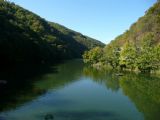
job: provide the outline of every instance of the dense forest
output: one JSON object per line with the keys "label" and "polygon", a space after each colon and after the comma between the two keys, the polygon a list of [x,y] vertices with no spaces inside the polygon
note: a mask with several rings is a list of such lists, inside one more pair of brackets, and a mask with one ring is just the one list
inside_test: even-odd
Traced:
{"label": "dense forest", "polygon": [[35,14],[13,3],[7,1],[1,0],[0,1],[0,64],[1,68],[13,67],[16,66],[39,64],[46,64],[55,63],[61,60],[75,58],[80,58],[84,52],[85,51],[97,46],[103,47],[105,45],[104,44],[96,40],[69,29],[56,23],[46,21],[46,20]]}
{"label": "dense forest", "polygon": [[129,70],[134,70],[144,72],[151,72],[156,70],[159,69],[160,65],[160,13],[160,4],[159,0],[156,4],[147,11],[143,17],[139,18],[139,20],[131,26],[129,30],[126,31],[126,32],[119,36],[105,47],[105,48],[96,47],[91,50],[87,52],[83,55],[84,61],[85,62],[93,65],[102,66],[108,65],[115,69],[124,70],[124,69]]}

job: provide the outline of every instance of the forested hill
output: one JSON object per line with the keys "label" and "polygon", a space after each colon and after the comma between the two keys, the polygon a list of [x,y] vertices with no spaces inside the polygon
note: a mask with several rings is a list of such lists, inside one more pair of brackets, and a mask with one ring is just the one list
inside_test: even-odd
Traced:
{"label": "forested hill", "polygon": [[63,26],[56,23],[54,23],[50,22],[50,25],[54,27],[56,29],[64,34],[64,35],[69,36],[73,38],[78,42],[85,46],[87,46],[87,49],[91,49],[97,46],[104,47],[105,45],[105,44],[99,41],[84,35],[80,33],[74,31]]}
{"label": "forested hill", "polygon": [[121,69],[139,70],[142,72],[150,72],[152,71],[160,68],[160,17],[160,3],[159,1],[153,5],[150,9],[146,11],[145,15],[138,20],[137,22],[132,25],[131,25],[130,29],[126,31],[126,32],[119,36],[105,47],[104,49],[99,48],[95,48],[92,50],[84,54],[84,61],[88,63],[95,64],[100,63],[104,65],[104,64],[108,64],[114,68],[115,69]]}
{"label": "forested hill", "polygon": [[83,35],[53,22],[49,22],[37,15],[13,3],[7,2],[3,0],[0,0],[0,65],[6,66],[21,64],[26,64],[53,63],[59,60],[65,59],[76,58],[80,58],[84,51],[92,48],[96,46],[104,47],[104,44],[96,40]]}
{"label": "forested hill", "polygon": [[129,30],[128,30],[123,34],[119,36],[114,40],[110,43],[110,45],[119,46],[123,46],[126,42],[130,42],[134,43],[138,46],[141,46],[142,42],[149,37],[149,36],[153,38],[152,43],[153,45],[160,43],[160,2],[157,2],[156,4],[152,6],[149,10],[147,10],[144,16],[138,19],[139,20],[132,25],[131,26]]}

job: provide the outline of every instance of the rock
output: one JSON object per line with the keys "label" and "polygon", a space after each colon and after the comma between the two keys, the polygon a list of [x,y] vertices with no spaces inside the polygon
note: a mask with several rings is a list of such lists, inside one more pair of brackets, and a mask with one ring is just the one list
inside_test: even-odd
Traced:
{"label": "rock", "polygon": [[52,114],[49,114],[45,115],[45,120],[54,120],[54,116]]}
{"label": "rock", "polygon": [[7,84],[7,81],[5,80],[0,80],[0,84]]}
{"label": "rock", "polygon": [[123,74],[122,73],[118,73],[115,75],[119,76],[123,76]]}

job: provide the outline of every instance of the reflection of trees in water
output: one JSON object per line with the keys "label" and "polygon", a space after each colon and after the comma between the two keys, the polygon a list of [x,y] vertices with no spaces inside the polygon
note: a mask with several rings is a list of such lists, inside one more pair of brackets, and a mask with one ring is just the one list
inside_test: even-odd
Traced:
{"label": "reflection of trees in water", "polygon": [[122,89],[125,94],[126,95],[134,102],[136,106],[139,110],[141,112],[144,114],[145,120],[159,120],[160,118],[160,78],[152,77],[143,75],[129,74],[124,75],[126,76],[121,77],[120,81],[120,85]]}
{"label": "reflection of trees in water", "polygon": [[112,71],[103,70],[99,70],[92,68],[88,67],[84,67],[83,72],[84,76],[92,78],[95,81],[107,85],[105,86],[113,91],[116,91],[121,87],[124,94],[130,98],[135,104],[138,110],[144,114],[145,120],[159,120],[160,118],[160,78],[152,76],[139,74],[131,73],[127,72],[123,74],[125,75],[119,77],[115,75],[116,74]]}
{"label": "reflection of trees in water", "polygon": [[54,89],[59,87],[63,87],[65,85],[75,81],[76,80],[78,80],[81,76],[82,75],[83,63],[81,60],[72,60],[74,61],[69,61],[63,64],[59,65],[57,69],[58,69],[59,72],[55,74],[47,74],[42,77],[35,85],[40,88],[43,89],[51,89],[55,88]]}
{"label": "reflection of trees in water", "polygon": [[[0,79],[3,79],[8,81],[8,83],[4,86],[0,86],[0,92],[1,90],[0,97],[0,103],[4,103],[2,104],[0,104],[0,111],[9,110],[7,109],[12,109],[25,103],[26,102],[30,101],[43,94],[49,89],[60,87],[62,87],[67,84],[76,80],[81,76],[81,73],[83,65],[82,62],[78,62],[78,60],[72,60],[74,61],[69,61],[65,63],[58,66],[57,69],[53,68],[44,68],[44,67],[36,69],[31,68],[27,70],[17,71],[12,72],[3,74],[0,74]],[[36,70],[36,74],[35,72]]]}
{"label": "reflection of trees in water", "polygon": [[21,104],[31,100],[37,97],[37,96],[45,93],[45,89],[35,88],[34,89],[33,82],[37,76],[41,76],[39,75],[44,74],[47,72],[55,72],[55,70],[54,68],[52,69],[48,67],[41,66],[40,68],[39,66],[37,70],[37,67],[25,67],[25,70],[24,68],[12,70],[7,72],[0,72],[0,79],[3,79],[7,81],[7,84],[3,85],[0,86],[0,92],[1,90],[0,97],[0,103],[3,103],[1,104],[0,105],[0,111],[2,111],[17,107],[18,105],[22,105]]}
{"label": "reflection of trees in water", "polygon": [[[48,71],[47,69],[43,69],[47,74],[38,74],[36,76],[24,77],[24,75],[19,73],[13,77],[13,75],[9,76],[7,73],[6,77],[4,74],[0,75],[0,79],[5,79],[5,77],[8,81],[8,82],[6,86],[0,87],[1,92],[0,95],[0,111],[2,111],[14,108],[28,101],[30,101],[34,99],[38,96],[45,93],[48,89],[52,89],[54,88],[61,87],[74,81],[77,80],[83,75],[92,79],[98,83],[103,84],[105,84],[107,88],[111,89],[113,91],[118,91],[121,86],[123,92],[127,96],[134,102],[136,106],[139,110],[141,112],[144,114],[146,120],[159,120],[160,116],[159,114],[160,112],[160,79],[155,77],[151,77],[143,75],[139,75],[131,73],[127,73],[120,77],[116,76],[114,72],[113,71],[105,70],[98,70],[93,68],[87,67],[83,67],[83,63],[75,61],[71,61],[61,65],[57,67],[57,71],[60,71],[55,74],[55,69],[52,69]],[[60,113],[54,114],[54,118],[55,116],[56,115],[67,115],[63,113]],[[81,113],[75,113],[75,116],[81,115]],[[90,116],[92,114],[90,113],[86,115]]]}
{"label": "reflection of trees in water", "polygon": [[112,90],[113,91],[118,91],[119,89],[119,77],[114,74],[113,71],[107,70],[99,70],[95,68],[89,67],[84,67],[83,72],[83,73],[86,77],[90,77],[91,78],[95,81],[102,84],[105,84],[107,88]]}

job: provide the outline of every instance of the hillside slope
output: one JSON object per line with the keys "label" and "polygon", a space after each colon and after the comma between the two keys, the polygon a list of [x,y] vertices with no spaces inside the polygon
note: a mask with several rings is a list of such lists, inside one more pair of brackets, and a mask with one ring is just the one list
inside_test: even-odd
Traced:
{"label": "hillside slope", "polygon": [[158,2],[150,8],[143,17],[139,18],[139,20],[131,26],[129,30],[128,30],[123,34],[119,36],[114,40],[109,43],[104,49],[99,48],[95,48],[87,52],[83,55],[84,61],[84,62],[94,64],[99,64],[97,65],[104,64],[109,64],[112,68],[117,69],[123,70],[124,69],[135,70],[139,70],[142,72],[150,72],[156,70],[160,68],[160,17],[160,2]]}
{"label": "hillside slope", "polygon": [[132,42],[136,44],[137,46],[141,46],[142,41],[143,43],[144,37],[145,37],[150,34],[152,34],[154,38],[153,44],[157,44],[160,43],[160,2],[158,2],[150,8],[143,17],[139,18],[139,20],[132,25],[131,26],[129,30],[128,30],[123,34],[119,36],[109,44],[111,45],[118,46],[122,46],[127,42]]}
{"label": "hillside slope", "polygon": [[19,6],[9,2],[5,2],[2,0],[0,0],[0,57],[1,57],[0,61],[0,65],[3,66],[7,66],[20,64],[29,64],[54,63],[59,60],[74,58],[80,58],[84,51],[92,48],[96,46],[104,47],[104,44],[98,41],[71,30],[55,23],[49,22],[35,14]]}

